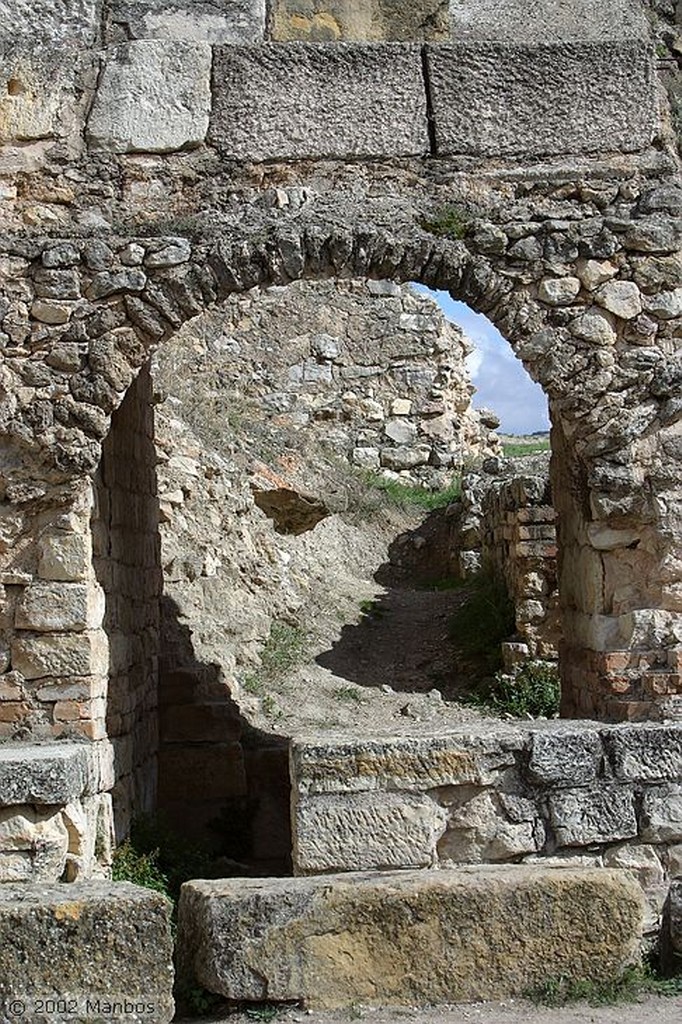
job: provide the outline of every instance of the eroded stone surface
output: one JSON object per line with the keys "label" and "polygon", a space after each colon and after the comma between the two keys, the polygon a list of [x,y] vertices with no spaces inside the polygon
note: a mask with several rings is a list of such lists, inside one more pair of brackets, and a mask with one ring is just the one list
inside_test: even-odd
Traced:
{"label": "eroded stone surface", "polygon": [[94,105],[88,121],[88,135],[93,146],[120,152],[168,152],[198,145],[204,141],[208,127],[210,98],[211,49],[206,44],[183,40],[139,40],[108,50]]}
{"label": "eroded stone surface", "polygon": [[[133,1003],[152,1004],[154,1009],[145,1016],[162,1024],[172,1019],[174,1010],[172,991],[173,975],[169,901],[159,894],[127,883],[87,882],[67,886],[0,886],[0,997],[5,1003],[15,997],[26,1001],[27,1015],[38,1024],[47,1024],[55,1019],[54,1012],[41,1012],[35,1000],[68,997],[77,1001],[77,1011],[87,1018],[85,999],[116,1002],[126,999]],[[132,1019],[133,1011],[122,1008],[108,1017],[119,1022]]]}
{"label": "eroded stone surface", "polygon": [[[369,157],[383,155],[421,155],[428,150],[426,107],[419,48],[403,45],[387,48],[368,44],[342,48],[295,43],[287,46],[239,47],[218,47],[215,54],[214,78],[220,85],[213,104],[210,139],[227,157],[245,160]],[[367,82],[372,81],[375,87],[368,91]]]}
{"label": "eroded stone surface", "polygon": [[[436,147],[439,155],[470,153],[480,155],[545,154],[609,149],[630,151],[645,147],[652,141],[656,119],[653,78],[648,41],[635,39],[601,45],[554,43],[535,46],[478,42],[454,43],[428,49],[429,76],[435,123]],[[591,84],[591,101],[586,104],[582,87],[587,79]]]}
{"label": "eroded stone surface", "polygon": [[189,882],[183,887],[179,915],[180,971],[210,990],[236,1000],[301,1000],[313,1007],[330,1008],[354,1005],[418,1005],[513,996],[556,976],[609,978],[628,962],[638,945],[643,917],[642,897],[637,885],[625,872],[507,868],[295,879]]}

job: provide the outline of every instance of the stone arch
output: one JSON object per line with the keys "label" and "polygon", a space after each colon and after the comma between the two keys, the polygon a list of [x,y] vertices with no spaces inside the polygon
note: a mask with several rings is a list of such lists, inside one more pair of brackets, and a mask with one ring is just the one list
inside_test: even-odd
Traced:
{"label": "stone arch", "polygon": [[[440,193],[409,205],[394,197],[368,213],[366,201],[336,212],[329,198],[306,198],[300,189],[262,191],[263,203],[238,227],[224,227],[211,235],[72,239],[13,244],[17,274],[7,293],[14,312],[16,350],[3,369],[6,499],[16,510],[5,580],[13,589],[12,665],[27,679],[70,674],[87,680],[77,712],[60,700],[69,729],[104,740],[102,700],[106,687],[106,645],[89,555],[88,520],[92,503],[91,481],[112,416],[152,352],[188,320],[232,294],[254,287],[334,276],[388,278],[444,289],[492,319],[549,397],[553,426],[553,482],[558,512],[564,649],[563,653],[564,715],[617,719],[654,718],[674,714],[680,683],[679,565],[676,557],[679,465],[679,365],[673,360],[679,266],[677,224],[672,216],[679,194],[668,185],[636,188],[629,183],[593,187],[622,217],[595,217],[594,191],[550,183],[536,204],[544,212],[530,221],[527,207],[512,216],[494,191],[487,201],[442,203]],[[52,656],[48,631],[63,628],[37,618],[46,587],[54,600],[76,601],[68,629],[71,654]],[[18,688],[17,714],[46,723],[39,698],[23,698]],[[59,735],[66,722],[53,720],[45,727]],[[63,570],[67,548],[79,564]]]}

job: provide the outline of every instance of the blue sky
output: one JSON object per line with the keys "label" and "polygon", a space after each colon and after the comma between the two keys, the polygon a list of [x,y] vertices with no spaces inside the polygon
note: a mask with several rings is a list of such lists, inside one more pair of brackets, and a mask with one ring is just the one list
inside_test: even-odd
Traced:
{"label": "blue sky", "polygon": [[[524,434],[550,429],[546,398],[541,388],[533,382],[505,339],[485,316],[476,313],[463,303],[454,301],[447,292],[439,291],[430,293],[438,302],[448,319],[459,325],[475,346],[475,350],[469,358],[468,363],[473,382],[477,389],[472,402],[476,408],[487,407],[493,409],[501,419],[500,432],[512,434]],[[421,291],[429,292],[428,288],[419,287]]]}

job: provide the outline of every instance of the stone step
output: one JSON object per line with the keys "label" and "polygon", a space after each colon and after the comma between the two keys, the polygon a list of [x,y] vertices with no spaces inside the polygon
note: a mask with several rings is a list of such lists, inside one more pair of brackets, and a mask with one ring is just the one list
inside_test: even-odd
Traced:
{"label": "stone step", "polygon": [[644,913],[642,892],[629,873],[617,870],[555,869],[503,866],[441,870],[331,875],[305,878],[192,881],[183,886],[179,909],[178,969],[184,981],[237,1001],[301,1001],[311,1008],[328,1009],[361,1005],[423,1005],[505,998],[519,995],[553,978],[604,980],[618,974],[639,953]]}

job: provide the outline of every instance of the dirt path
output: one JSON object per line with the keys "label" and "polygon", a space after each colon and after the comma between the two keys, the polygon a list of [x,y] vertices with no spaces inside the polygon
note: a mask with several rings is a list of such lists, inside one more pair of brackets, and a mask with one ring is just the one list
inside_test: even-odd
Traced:
{"label": "dirt path", "polygon": [[[273,1024],[347,1024],[360,1021],[366,1024],[679,1024],[682,1020],[682,996],[663,998],[653,996],[638,1003],[607,1007],[591,1007],[585,1004],[551,1009],[530,1004],[521,1000],[502,1003],[431,1007],[427,1009],[369,1010],[352,1010],[344,1012],[324,1013],[313,1011],[285,1011],[275,1017]],[[212,1017],[206,1024],[222,1024],[226,1021],[236,1024],[258,1024],[266,1019],[255,1015],[237,1014]]]}
{"label": "dirt path", "polygon": [[437,688],[448,698],[456,685],[453,644],[450,635],[450,621],[455,610],[466,597],[462,590],[439,591],[422,589],[390,588],[373,601],[365,602],[364,613],[359,623],[344,626],[339,637],[330,650],[319,654],[315,661],[341,678],[368,687],[390,686],[398,692],[424,693]]}

